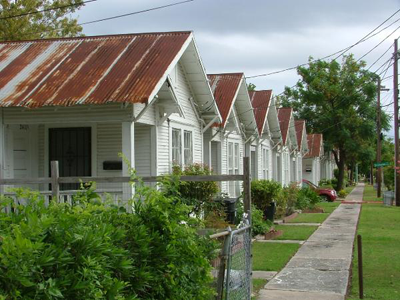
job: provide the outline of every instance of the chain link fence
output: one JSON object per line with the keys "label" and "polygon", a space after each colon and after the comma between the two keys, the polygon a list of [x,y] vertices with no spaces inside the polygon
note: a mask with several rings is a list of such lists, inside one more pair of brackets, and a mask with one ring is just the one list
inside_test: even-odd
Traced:
{"label": "chain link fence", "polygon": [[251,245],[251,227],[247,222],[238,229],[233,231],[229,229],[228,231],[215,235],[215,238],[219,239],[224,238],[219,256],[213,263],[214,269],[213,273],[215,280],[215,286],[217,293],[216,299],[221,300],[251,300],[252,278]]}

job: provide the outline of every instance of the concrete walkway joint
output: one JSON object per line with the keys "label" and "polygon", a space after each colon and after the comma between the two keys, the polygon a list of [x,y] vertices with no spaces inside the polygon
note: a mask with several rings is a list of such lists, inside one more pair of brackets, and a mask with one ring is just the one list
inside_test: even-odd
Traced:
{"label": "concrete walkway joint", "polygon": [[364,188],[364,184],[359,184],[346,198],[346,202],[356,202],[353,204],[341,204],[322,224],[299,249],[299,250],[284,268],[270,281],[266,285],[260,292],[258,300],[284,300],[288,299],[315,300],[319,299],[334,300],[344,300],[347,292],[353,250],[353,246],[361,205],[356,203],[362,201],[362,197]]}

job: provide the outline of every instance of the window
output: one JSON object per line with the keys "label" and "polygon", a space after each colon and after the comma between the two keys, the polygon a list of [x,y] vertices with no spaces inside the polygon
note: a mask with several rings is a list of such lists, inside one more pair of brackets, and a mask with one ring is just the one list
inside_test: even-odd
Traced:
{"label": "window", "polygon": [[289,170],[290,158],[288,153],[285,153],[283,157],[284,159],[284,185],[287,185],[289,182]]}
{"label": "window", "polygon": [[[172,130],[172,141],[171,145],[172,151],[172,160],[174,164],[184,165],[188,165],[193,163],[193,145],[192,132],[184,130],[182,136],[182,130],[174,128]],[[182,140],[183,137],[183,142]]]}
{"label": "window", "polygon": [[268,180],[269,178],[269,150],[265,148],[263,148],[262,153],[263,154],[262,157],[263,176],[263,178]]}
{"label": "window", "polygon": [[[239,174],[239,145],[240,144],[236,143],[234,145],[234,153],[235,169],[234,171],[236,176],[237,175]],[[235,196],[239,196],[240,194],[240,183],[241,182],[237,181],[235,183],[235,192],[236,192]]]}
{"label": "window", "polygon": [[[228,143],[228,173],[229,175],[233,175],[234,170],[233,161],[234,163],[233,152],[233,143],[229,142],[231,143]],[[229,195],[233,197],[234,195],[234,183],[233,181],[229,181]]]}
{"label": "window", "polygon": [[180,164],[182,163],[181,158],[182,155],[181,154],[182,149],[181,144],[182,146],[181,137],[181,130],[179,129],[174,129],[173,127],[172,132],[172,162],[175,164]]}
{"label": "window", "polygon": [[192,132],[188,131],[184,131],[184,165],[189,165],[193,163],[193,149],[192,136]]}

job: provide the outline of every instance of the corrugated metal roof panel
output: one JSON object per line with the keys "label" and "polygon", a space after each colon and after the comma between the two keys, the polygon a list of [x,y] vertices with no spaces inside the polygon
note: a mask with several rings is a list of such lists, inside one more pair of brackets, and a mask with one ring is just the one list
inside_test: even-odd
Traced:
{"label": "corrugated metal roof panel", "polygon": [[270,104],[272,94],[272,90],[264,90],[260,91],[250,91],[249,93],[252,104],[255,117],[259,134],[261,137],[267,115],[268,109],[268,108]]}
{"label": "corrugated metal roof panel", "polygon": [[111,102],[127,102],[132,103],[147,102],[152,92],[190,36],[192,32],[173,32],[171,33],[152,33],[94,37],[72,38],[0,43],[0,106],[20,106],[29,107],[54,106],[68,106],[78,104],[99,104]]}
{"label": "corrugated metal roof panel", "polygon": [[321,156],[321,150],[323,139],[323,138],[322,134],[308,134],[307,137],[309,151],[305,156],[305,158],[310,158],[317,157]]}
{"label": "corrugated metal roof panel", "polygon": [[282,134],[283,144],[286,145],[288,134],[289,136],[290,117],[291,119],[292,113],[292,108],[280,108],[278,111],[278,115],[280,126],[280,127]]}
{"label": "corrugated metal roof panel", "polygon": [[301,151],[303,138],[303,133],[305,130],[305,120],[295,120],[295,126],[297,139],[298,149],[299,150]]}
{"label": "corrugated metal roof panel", "polygon": [[211,74],[207,75],[210,81],[210,85],[216,102],[221,115],[222,121],[222,126],[224,127],[228,119],[231,109],[240,86],[240,83],[245,74],[242,73],[232,73],[228,74]]}

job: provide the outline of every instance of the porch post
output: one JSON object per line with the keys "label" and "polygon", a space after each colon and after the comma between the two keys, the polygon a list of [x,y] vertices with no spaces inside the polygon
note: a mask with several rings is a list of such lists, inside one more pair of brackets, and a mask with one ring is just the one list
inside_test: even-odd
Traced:
{"label": "porch post", "polygon": [[[123,166],[122,175],[125,176],[131,176],[130,171],[128,167],[135,168],[134,142],[134,121],[130,122],[122,122],[122,152],[125,158],[130,162],[130,166],[123,162]],[[134,191],[132,185],[129,183],[123,183],[123,196],[122,200],[125,201],[129,200],[132,198]]]}
{"label": "porch post", "polygon": [[[0,108],[0,177],[1,179],[5,178],[4,173],[5,175],[4,169],[5,171],[5,158],[4,160],[5,154],[5,141],[4,143],[5,136],[4,131],[4,127],[3,122],[4,124],[3,115],[3,108]],[[4,186],[2,185],[0,185],[0,194],[3,194],[4,192]]]}

